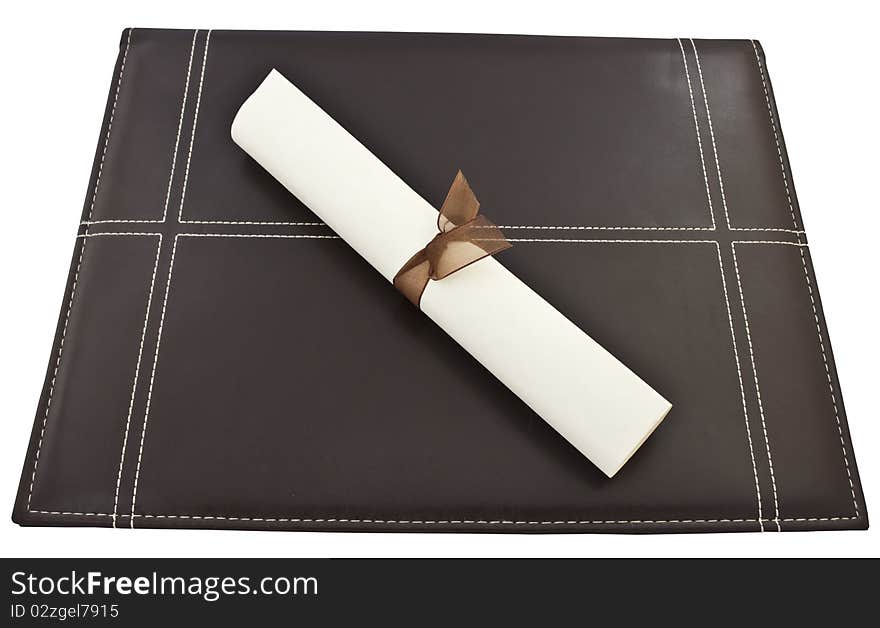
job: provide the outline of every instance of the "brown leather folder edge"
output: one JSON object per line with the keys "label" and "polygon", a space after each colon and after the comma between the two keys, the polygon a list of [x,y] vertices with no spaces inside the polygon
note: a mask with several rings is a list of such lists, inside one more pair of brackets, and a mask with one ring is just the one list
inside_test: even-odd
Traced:
{"label": "brown leather folder edge", "polygon": [[[834,361],[763,51],[754,41],[648,40],[436,34],[124,30],[46,377],[12,518],[23,525],[378,531],[637,533],[865,529],[868,521]],[[497,258],[672,402],[672,413],[616,477],[608,479],[411,305],[229,139],[234,112],[273,66],[284,73],[435,206],[458,168],[466,172],[485,208],[515,245]]]}

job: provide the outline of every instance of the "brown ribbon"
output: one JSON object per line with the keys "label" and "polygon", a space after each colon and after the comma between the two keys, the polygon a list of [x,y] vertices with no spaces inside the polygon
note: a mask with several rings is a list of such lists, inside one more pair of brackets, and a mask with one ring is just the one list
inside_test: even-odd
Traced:
{"label": "brown ribbon", "polygon": [[394,278],[393,285],[409,300],[418,307],[423,293],[429,281],[442,279],[475,262],[512,246],[505,238],[501,230],[484,216],[478,214],[480,205],[463,174],[459,169],[439,213],[437,224],[439,232],[428,244],[405,263]]}

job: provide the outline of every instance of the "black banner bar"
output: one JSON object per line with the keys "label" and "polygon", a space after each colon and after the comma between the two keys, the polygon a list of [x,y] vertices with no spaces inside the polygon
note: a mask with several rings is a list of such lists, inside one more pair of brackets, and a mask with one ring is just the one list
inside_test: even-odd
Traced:
{"label": "black banner bar", "polygon": [[507,620],[537,622],[537,626],[564,622],[591,625],[599,620],[628,623],[641,616],[651,620],[693,617],[710,621],[757,621],[761,626],[777,611],[790,622],[794,611],[809,609],[814,614],[825,601],[847,616],[869,595],[873,579],[861,577],[870,564],[834,560],[816,561],[610,560],[486,560],[358,559],[3,559],[8,601],[4,625],[102,624],[136,626],[171,621],[175,625],[202,625],[208,621],[236,622],[307,621],[330,626],[350,620],[412,624],[447,622],[468,626],[485,619],[493,625]]}

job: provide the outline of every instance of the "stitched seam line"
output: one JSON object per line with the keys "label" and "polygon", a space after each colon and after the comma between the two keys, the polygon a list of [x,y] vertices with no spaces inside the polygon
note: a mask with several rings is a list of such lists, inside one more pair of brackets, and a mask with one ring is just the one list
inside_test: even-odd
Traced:
{"label": "stitched seam line", "polygon": [[694,52],[705,107],[716,169],[718,177],[719,187],[727,226],[730,227],[730,222],[723,181],[720,165],[709,103],[707,93],[704,82],[699,54],[694,41],[691,37],[690,42]]}
{"label": "stitched seam line", "polygon": [[745,426],[756,492],[758,519],[761,531],[764,532],[762,506],[762,500],[753,443],[748,416],[748,412],[740,360],[736,340],[732,315],[721,254],[720,246],[716,241],[715,243],[727,313],[731,336],[731,340],[734,354],[740,391]]}
{"label": "stitched seam line", "polygon": [[[177,519],[231,521],[245,521],[279,523],[340,523],[373,524],[430,525],[591,525],[614,524],[649,525],[680,524],[756,523],[758,519],[750,518],[675,519],[661,520],[522,520],[453,519],[423,520],[418,519],[406,520],[359,518],[320,517],[314,518],[286,517],[234,517],[207,515],[134,514],[134,517],[148,519]],[[110,513],[61,511],[29,510],[33,514],[93,517],[110,517]],[[785,522],[845,521],[858,519],[858,517],[842,516],[831,516],[827,517],[806,517],[781,519]],[[119,515],[125,517],[131,515]],[[768,522],[772,520],[763,519]]]}
{"label": "stitched seam line", "polygon": [[840,443],[851,496],[856,517],[859,518],[859,508],[855,493],[854,485],[845,445],[835,392],[832,380],[818,316],[817,307],[807,267],[803,247],[799,250],[814,319],[816,326],[818,341],[830,394]]}
{"label": "stitched seam line", "polygon": [[120,92],[121,83],[130,46],[132,33],[134,29],[130,28],[128,32],[127,38],[116,86],[113,102],[103,145],[103,147],[90,205],[88,217],[88,221],[91,221],[99,187],[110,138],[114,118]]}
{"label": "stitched seam line", "polygon": [[157,233],[158,237],[157,251],[151,278],[145,315],[131,391],[130,400],[125,426],[124,436],[121,448],[120,457],[115,487],[112,521],[112,527],[116,528],[116,521],[118,509],[118,502],[121,480],[130,428],[131,420],[142,359],[151,306],[154,290],[156,276],[161,253],[162,235]]}
{"label": "stitched seam line", "polygon": [[[688,226],[676,227],[648,226],[593,226],[571,225],[498,225],[497,228],[504,229],[543,230],[617,230],[640,231],[715,231],[715,227],[692,227]],[[778,232],[795,233],[794,230],[787,229],[756,227],[751,228],[743,228],[740,230],[753,231],[769,231]]]}
{"label": "stitched seam line", "polygon": [[164,323],[171,283],[174,262],[179,238],[179,233],[174,240],[170,261],[158,332],[156,344],[156,350],[152,367],[146,403],[144,421],[139,446],[135,476],[132,493],[131,508],[131,518],[130,527],[134,529],[134,517],[140,471],[142,462],[142,457],[152,398],[153,389]]}
{"label": "stitched seam line", "polygon": [[[720,246],[716,240],[715,244],[729,324],[743,411],[743,415],[752,467],[756,493],[757,515],[760,531],[764,533],[763,505],[750,425],[741,365],[727,287],[724,266]],[[714,132],[711,118],[711,114],[698,51],[692,38],[689,39],[694,53],[708,123],[726,224],[729,228],[730,223]],[[713,226],[716,224],[703,152],[700,145],[701,163],[708,196],[710,200],[710,211],[712,215]],[[688,73],[688,83],[695,125],[699,136],[699,128],[697,115],[690,78]],[[685,64],[685,69],[687,73],[687,63],[682,40],[677,39]],[[776,515],[778,521],[778,511]],[[779,524],[777,520],[777,529]]]}
{"label": "stitched seam line", "polygon": [[758,53],[757,47],[754,40],[750,40],[754,52],[758,67],[764,95],[775,143],[778,160],[780,167],[788,206],[794,228],[798,230],[798,225],[794,211],[792,198],[783,157],[781,145],[774,114],[773,113],[769,93],[762,62]]}
{"label": "stitched seam line", "polygon": [[172,156],[170,172],[164,205],[162,223],[166,220],[172,189],[179,145],[183,124],[191,76],[191,72],[194,55],[197,36],[199,31],[196,29],[193,34],[183,93],[178,125]]}
{"label": "stitched seam line", "polygon": [[716,225],[706,167],[697,114],[695,104],[692,85],[685,52],[680,38],[676,38],[680,50],[684,67],[688,90],[694,124],[702,171],[706,192],[708,206],[712,223],[711,229],[715,231]]}
{"label": "stitched seam line", "polygon": [[[572,225],[497,225],[497,228],[512,230],[587,230],[640,231],[715,231],[713,227],[674,226],[670,227],[658,226],[636,226]],[[303,226],[326,227],[326,223],[305,221],[299,222],[267,221],[236,221],[214,220],[185,220],[183,224],[247,225],[260,226]],[[83,221],[79,225],[86,225],[110,223],[161,223],[161,220],[115,219]],[[791,229],[764,227],[737,227],[730,230],[764,232],[778,232],[796,234],[802,234],[806,232]]]}
{"label": "stitched seam line", "polygon": [[808,248],[808,243],[799,241],[797,242],[782,241],[762,240],[734,240],[732,244],[757,244],[780,245],[784,245],[804,248]]}
{"label": "stitched seam line", "polygon": [[777,526],[777,530],[781,532],[777,489],[774,469],[765,418],[756,362],[750,330],[748,315],[735,249],[735,244],[731,244],[732,257],[743,314],[751,364],[756,390],[756,394],[768,461],[774,502],[774,520]]}
{"label": "stitched seam line", "polygon": [[156,234],[127,234],[83,234],[76,237],[83,240],[73,279],[70,298],[67,305],[64,323],[57,353],[52,377],[50,381],[46,407],[41,425],[41,430],[35,455],[31,478],[29,485],[27,507],[31,512],[31,503],[34,484],[40,457],[41,449],[46,429],[48,417],[54,393],[56,380],[61,361],[74,298],[79,282],[79,276],[84,254],[87,237],[99,237],[105,235],[158,235]]}
{"label": "stitched seam line", "polygon": [[204,49],[194,114],[193,123],[182,188],[179,208],[178,221],[183,223],[183,211],[189,176],[194,144],[196,133],[202,94],[207,60],[212,30],[208,30]]}
{"label": "stitched seam line", "polygon": [[[735,274],[744,316],[745,328],[755,385],[763,436],[770,474],[774,508],[774,520],[777,531],[781,531],[778,494],[773,465],[771,450],[756,369],[755,360],[748,319],[738,267],[734,250],[733,257]],[[707,90],[705,85],[699,53],[693,38],[689,38],[690,43],[695,57],[703,100],[706,113],[719,188],[721,196],[726,226],[730,228],[730,221],[718,151]],[[759,513],[763,505],[759,503]],[[763,521],[761,525],[763,531]],[[748,425],[748,416],[746,420]]]}
{"label": "stitched seam line", "polygon": [[[46,407],[41,426],[28,493],[27,508],[30,509],[34,484],[49,413],[54,393],[56,379],[60,365],[74,297],[78,284],[80,271],[86,246],[85,238],[82,243],[74,274],[69,302],[66,309],[65,318],[47,398]],[[97,174],[92,194],[87,220],[91,221],[104,164],[114,117],[133,29],[129,28],[118,77],[114,97],[109,118]]]}
{"label": "stitched seam line", "polygon": [[[800,248],[800,255],[817,334],[819,346],[831,398],[839,440],[856,519],[860,516],[856,495],[840,418],[834,385],[832,380],[815,298],[803,248]],[[762,84],[765,100],[777,151],[777,155],[788,204],[794,228],[798,229],[788,177],[783,157],[781,144],[774,114],[772,108],[763,65],[755,41],[751,40],[751,44],[754,52]],[[800,234],[796,238],[800,243]]]}
{"label": "stitched seam line", "polygon": [[110,232],[86,233],[75,236],[77,238],[88,238],[110,236],[144,236],[161,237],[162,234],[157,232],[136,232],[131,231],[127,232]]}
{"label": "stitched seam line", "polygon": [[79,281],[79,275],[87,240],[83,239],[74,275],[70,297],[66,310],[64,323],[57,353],[52,377],[50,383],[46,406],[42,422],[41,429],[36,451],[28,493],[27,506],[30,510],[33,489],[49,413],[54,393],[55,384],[60,364],[67,332],[74,298]]}

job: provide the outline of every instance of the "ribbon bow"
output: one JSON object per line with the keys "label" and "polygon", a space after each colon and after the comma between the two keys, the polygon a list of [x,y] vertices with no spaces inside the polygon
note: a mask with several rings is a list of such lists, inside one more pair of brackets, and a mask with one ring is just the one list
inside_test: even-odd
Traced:
{"label": "ribbon bow", "polygon": [[479,212],[479,203],[462,172],[459,170],[450,188],[438,215],[437,225],[439,232],[429,243],[406,262],[394,278],[393,285],[409,300],[418,307],[423,293],[429,281],[442,279],[475,262],[512,246],[505,238],[500,229]]}

